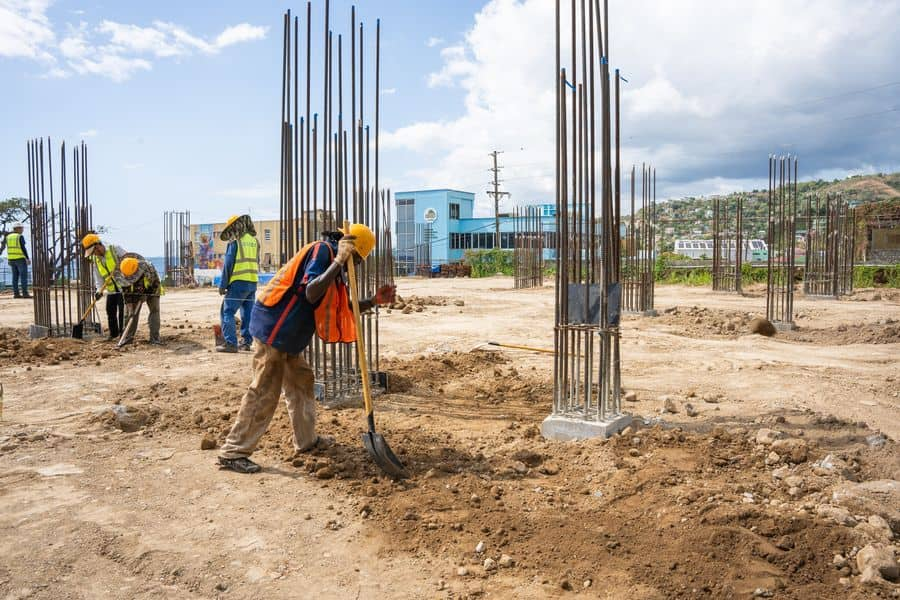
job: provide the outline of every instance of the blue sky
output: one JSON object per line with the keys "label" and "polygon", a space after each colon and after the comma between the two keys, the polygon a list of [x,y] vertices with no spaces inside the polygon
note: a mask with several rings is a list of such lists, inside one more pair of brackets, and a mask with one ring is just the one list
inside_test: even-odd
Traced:
{"label": "blue sky", "polygon": [[[97,223],[109,226],[114,242],[148,255],[161,254],[162,211],[191,209],[194,222],[218,221],[247,209],[256,217],[278,216],[281,20],[286,7],[305,14],[305,2],[114,2],[102,4],[72,0],[0,0],[0,79],[3,83],[3,108],[0,119],[0,197],[26,193],[25,140],[37,136],[89,144],[91,194]],[[766,155],[771,152],[799,153],[802,179],[900,170],[900,73],[898,69],[900,2],[880,0],[808,0],[720,2],[709,0],[611,0],[611,63],[629,78],[623,98],[623,164],[651,162],[657,167],[660,199],[765,186]],[[553,194],[553,3],[548,0],[481,0],[371,1],[359,2],[359,13],[372,33],[376,16],[383,20],[383,180],[396,190],[449,187],[477,192],[476,214],[487,214],[488,151],[501,148],[510,204],[551,201]],[[349,1],[332,1],[333,27],[348,31]],[[320,24],[324,0],[314,1],[314,27]]]}

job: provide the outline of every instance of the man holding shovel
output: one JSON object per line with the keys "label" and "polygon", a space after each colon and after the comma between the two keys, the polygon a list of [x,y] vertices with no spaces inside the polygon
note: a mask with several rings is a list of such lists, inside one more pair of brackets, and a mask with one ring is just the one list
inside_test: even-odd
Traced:
{"label": "man holding shovel", "polygon": [[150,344],[161,345],[160,332],[160,297],[163,291],[159,276],[154,266],[140,255],[135,253],[125,253],[122,257],[114,272],[113,277],[123,293],[123,298],[126,308],[127,322],[117,346],[118,349],[133,342],[139,321],[142,304],[146,303],[149,310],[148,322],[150,333]]}
{"label": "man holding shovel", "polygon": [[[318,441],[315,428],[314,374],[302,354],[315,334],[328,343],[348,343],[356,341],[356,329],[344,274],[348,261],[362,262],[375,247],[376,239],[370,228],[361,224],[352,224],[347,231],[327,233],[323,240],[306,245],[280,270],[259,295],[253,307],[251,319],[251,334],[253,338],[253,380],[244,396],[236,419],[219,454],[218,462],[221,468],[243,473],[256,473],[261,468],[249,458],[268,427],[283,389],[292,426],[295,452],[304,452],[314,447]],[[359,302],[361,311],[369,310],[377,304],[388,304],[394,300],[395,286],[385,285],[378,290],[375,297]]]}
{"label": "man holding shovel", "polygon": [[121,247],[113,245],[105,245],[96,233],[88,233],[82,241],[85,257],[90,258],[93,264],[93,277],[97,286],[95,296],[98,301],[105,289],[107,294],[106,309],[110,341],[117,339],[120,335],[124,327],[124,301],[121,289],[112,276],[119,262],[120,258],[126,254]]}

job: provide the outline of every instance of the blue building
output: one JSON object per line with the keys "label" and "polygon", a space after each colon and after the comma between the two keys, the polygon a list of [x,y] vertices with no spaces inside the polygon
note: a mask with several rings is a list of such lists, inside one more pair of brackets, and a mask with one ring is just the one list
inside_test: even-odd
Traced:
{"label": "blue building", "polygon": [[[401,272],[413,273],[417,265],[436,265],[461,261],[466,249],[493,249],[495,245],[495,219],[491,217],[473,217],[475,197],[474,193],[448,189],[436,189],[395,193],[396,215],[395,231],[397,236],[396,265]],[[540,206],[545,241],[545,258],[554,259],[555,204],[544,204]],[[514,218],[507,214],[500,214],[500,248],[510,250],[514,249]]]}

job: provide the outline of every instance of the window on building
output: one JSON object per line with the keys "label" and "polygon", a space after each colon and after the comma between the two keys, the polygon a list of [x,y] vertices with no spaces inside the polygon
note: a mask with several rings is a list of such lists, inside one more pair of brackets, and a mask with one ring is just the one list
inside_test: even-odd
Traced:
{"label": "window on building", "polygon": [[501,248],[506,249],[514,248],[514,233],[510,232],[501,232]]}
{"label": "window on building", "polygon": [[457,203],[449,203],[449,218],[452,220],[460,220],[460,205]]}
{"label": "window on building", "polygon": [[264,232],[264,237],[265,241],[271,241],[271,230],[269,229],[265,229]]}

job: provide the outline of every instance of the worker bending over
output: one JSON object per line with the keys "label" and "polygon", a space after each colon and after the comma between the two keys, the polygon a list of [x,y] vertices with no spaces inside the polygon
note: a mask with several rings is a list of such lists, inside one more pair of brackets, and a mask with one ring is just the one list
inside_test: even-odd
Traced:
{"label": "worker bending over", "polygon": [[250,351],[252,340],[250,331],[251,313],[257,288],[259,265],[259,243],[256,237],[256,232],[250,216],[244,215],[231,217],[220,235],[220,240],[228,242],[219,287],[219,293],[225,296],[220,313],[222,332],[225,342],[216,347],[216,352],[238,352],[238,345],[235,318],[235,312],[240,311],[242,342],[240,349]]}
{"label": "worker bending over", "polygon": [[[26,249],[23,224],[18,222],[13,224],[13,232],[6,235],[3,244],[6,248],[7,254],[7,260],[10,266],[12,273],[12,282],[14,298],[32,298],[28,293],[28,265],[32,264]],[[20,291],[20,282],[21,284],[21,294]]]}
{"label": "worker bending over", "polygon": [[[347,261],[361,262],[375,248],[376,238],[366,225],[352,224],[347,232],[327,233],[326,239],[306,245],[281,269],[262,291],[253,306],[250,329],[253,339],[253,380],[244,396],[236,419],[220,452],[219,467],[242,473],[256,473],[261,467],[249,459],[269,425],[283,389],[293,432],[295,452],[305,452],[316,445],[315,420],[314,374],[301,353],[307,348],[314,333],[328,343],[356,341],[356,331],[344,274]],[[369,310],[376,304],[387,304],[394,300],[395,286],[386,285],[379,289],[374,298],[360,302],[360,311]]]}
{"label": "worker bending over", "polygon": [[142,304],[146,303],[149,309],[148,324],[151,344],[161,345],[160,332],[160,300],[163,290],[158,274],[154,266],[140,255],[135,253],[125,253],[121,259],[117,268],[114,273],[114,278],[122,290],[126,311],[127,323],[117,345],[118,349],[133,342],[139,321]]}
{"label": "worker bending over", "polygon": [[121,247],[113,245],[105,245],[96,233],[88,233],[82,241],[85,257],[92,260],[93,268],[92,272],[95,284],[95,296],[98,300],[105,290],[107,295],[106,304],[106,310],[109,334],[109,340],[116,340],[122,332],[124,327],[124,300],[122,291],[112,275],[115,271],[120,259],[126,253]]}

